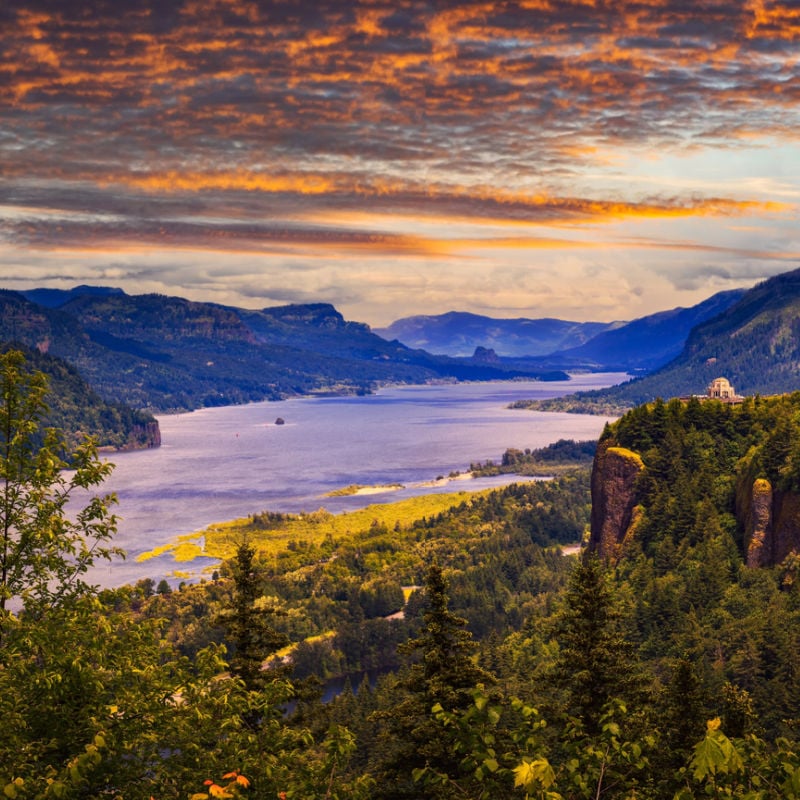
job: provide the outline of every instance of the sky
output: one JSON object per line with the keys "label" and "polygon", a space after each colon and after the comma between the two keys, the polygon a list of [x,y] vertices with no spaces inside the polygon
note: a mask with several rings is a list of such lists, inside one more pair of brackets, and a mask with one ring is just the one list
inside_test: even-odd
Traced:
{"label": "sky", "polygon": [[132,294],[153,292],[252,308],[304,302],[331,302],[348,318],[379,327],[401,317],[460,310],[496,317],[623,321],[672,307],[693,305],[718,291],[747,286],[800,265],[800,0],[525,0],[501,2],[162,0],[9,0],[0,5],[0,288],[117,286]]}

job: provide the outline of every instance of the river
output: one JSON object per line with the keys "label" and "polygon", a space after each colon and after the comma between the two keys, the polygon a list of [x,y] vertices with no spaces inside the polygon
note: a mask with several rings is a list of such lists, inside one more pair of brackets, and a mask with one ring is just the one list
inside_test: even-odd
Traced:
{"label": "river", "polygon": [[[115,543],[127,551],[128,557],[94,568],[89,579],[104,586],[116,586],[148,576],[158,580],[187,565],[177,565],[169,555],[137,563],[136,556],[180,535],[199,531],[213,523],[262,511],[293,512],[314,510],[323,506],[333,513],[431,491],[475,490],[510,482],[509,476],[453,482],[444,486],[424,486],[440,476],[467,470],[471,462],[499,461],[506,448],[538,448],[562,438],[580,440],[598,438],[606,417],[509,409],[508,404],[519,399],[552,397],[620,382],[628,376],[616,373],[578,375],[568,382],[496,382],[394,387],[363,397],[315,397],[224,407],[159,417],[163,443],[159,449],[110,455],[115,468],[103,488],[117,493],[119,524]],[[325,497],[327,492],[353,484],[370,486],[401,483],[406,489],[378,494]],[[196,574],[210,562],[199,558],[188,567]]]}

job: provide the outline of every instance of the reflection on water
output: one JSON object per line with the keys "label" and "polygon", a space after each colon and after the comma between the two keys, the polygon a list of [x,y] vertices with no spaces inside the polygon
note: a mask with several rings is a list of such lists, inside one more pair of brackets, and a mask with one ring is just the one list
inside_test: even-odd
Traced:
{"label": "reflection on water", "polygon": [[[209,524],[262,511],[296,512],[324,507],[335,513],[430,491],[476,489],[510,482],[507,476],[421,488],[421,484],[456,471],[466,471],[472,462],[499,460],[506,448],[538,448],[560,439],[597,439],[607,418],[563,413],[540,413],[506,408],[513,400],[551,397],[619,382],[628,376],[616,373],[578,376],[571,382],[504,382],[388,388],[368,397],[310,398],[209,409],[159,418],[163,443],[160,449],[113,455],[115,469],[105,488],[118,494],[121,520],[115,542],[129,553],[127,561],[116,561],[93,572],[92,580],[111,587],[149,576],[157,579],[181,567],[168,556],[137,565],[135,556],[179,535],[204,529]],[[326,492],[353,484],[373,486],[400,483],[407,489],[379,494],[325,498]],[[205,566],[194,561],[191,570]],[[286,424],[274,424],[279,416]]]}

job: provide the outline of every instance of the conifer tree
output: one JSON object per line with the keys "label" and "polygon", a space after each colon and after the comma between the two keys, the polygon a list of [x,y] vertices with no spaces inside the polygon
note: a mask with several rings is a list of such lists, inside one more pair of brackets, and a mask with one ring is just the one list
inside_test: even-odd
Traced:
{"label": "conifer tree", "polygon": [[419,637],[411,640],[402,646],[402,651],[408,654],[418,654],[419,660],[412,664],[407,684],[409,689],[423,698],[429,706],[440,703],[444,709],[449,711],[464,707],[471,702],[471,691],[478,683],[492,681],[492,676],[476,664],[473,657],[478,647],[471,634],[466,628],[467,621],[449,610],[448,585],[441,566],[434,564],[429,569],[426,582],[428,608],[423,615],[424,627]]}
{"label": "conifer tree", "polygon": [[[220,622],[224,627],[228,641],[234,647],[230,663],[231,672],[242,680],[248,689],[260,689],[265,683],[264,669],[267,659],[289,643],[288,637],[276,630],[270,623],[270,617],[276,613],[274,609],[256,607],[256,601],[260,595],[260,585],[255,560],[255,548],[245,540],[238,545],[235,555],[230,564],[234,586],[230,607],[220,615]],[[283,676],[287,670],[272,670],[269,677]]]}
{"label": "conifer tree", "polygon": [[596,556],[590,556],[575,568],[566,592],[563,609],[557,622],[556,635],[559,645],[559,656],[552,674],[553,683],[564,691],[564,702],[566,713],[578,719],[588,735],[596,735],[599,730],[604,707],[613,699],[629,699],[636,694],[641,682],[638,664],[631,645],[624,635],[621,614],[609,578],[604,567]]}
{"label": "conifer tree", "polygon": [[425,789],[414,782],[413,776],[423,770],[457,779],[460,772],[460,760],[452,751],[443,737],[441,725],[434,719],[434,710],[452,712],[467,708],[473,701],[473,691],[478,685],[493,682],[493,677],[472,660],[477,646],[466,626],[466,620],[449,610],[448,585],[441,566],[434,564],[429,568],[426,583],[427,608],[423,616],[424,624],[420,635],[401,646],[402,652],[416,659],[396,687],[394,695],[404,698],[391,707],[375,713],[373,719],[384,724],[380,743],[377,770],[379,792],[374,797],[388,798],[451,797],[452,784],[426,785]]}

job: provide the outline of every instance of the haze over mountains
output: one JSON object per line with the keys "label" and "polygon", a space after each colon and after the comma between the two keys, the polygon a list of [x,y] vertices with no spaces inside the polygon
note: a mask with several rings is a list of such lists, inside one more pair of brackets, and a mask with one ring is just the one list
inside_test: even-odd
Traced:
{"label": "haze over mountains", "polygon": [[557,351],[582,345],[599,334],[617,327],[623,323],[577,322],[550,318],[536,319],[523,318],[511,319],[500,319],[464,312],[452,311],[444,314],[429,316],[422,315],[403,318],[384,328],[377,328],[373,331],[387,340],[396,339],[410,347],[453,356],[470,356],[479,347],[495,350],[499,355],[511,357],[534,356],[545,356]]}
{"label": "haze over mountains", "polygon": [[743,295],[745,290],[733,290],[716,294],[696,306],[667,310],[630,321],[608,323],[567,321],[555,319],[498,319],[456,311],[434,316],[415,316],[401,319],[375,332],[387,339],[395,338],[408,346],[451,355],[470,355],[479,347],[494,349],[498,357],[512,359],[539,359],[558,368],[648,370],[660,366],[679,354],[691,329],[697,324],[721,313]]}

